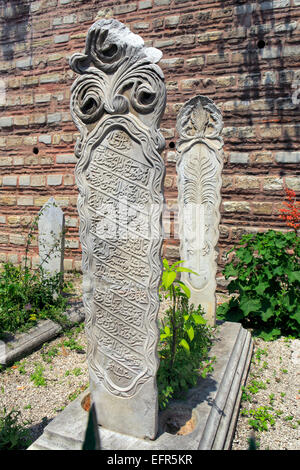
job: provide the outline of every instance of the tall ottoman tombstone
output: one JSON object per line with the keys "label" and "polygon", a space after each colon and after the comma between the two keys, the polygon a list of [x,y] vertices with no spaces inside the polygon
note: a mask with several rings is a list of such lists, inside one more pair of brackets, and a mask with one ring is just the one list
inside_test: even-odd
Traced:
{"label": "tall ottoman tombstone", "polygon": [[163,74],[157,63],[162,55],[159,50],[145,47],[143,40],[117,20],[98,20],[88,31],[84,54],[76,53],[70,59],[70,67],[80,75],[72,85],[70,106],[73,119],[81,134],[74,151],[78,159],[75,171],[76,180],[79,191],[78,208],[80,219],[80,239],[82,247],[83,295],[86,316],[87,352],[92,400],[95,405],[98,423],[108,429],[142,438],[154,439],[157,431],[157,416],[158,412],[156,380],[158,365],[157,347],[158,337],[157,317],[159,306],[158,290],[162,271],[161,253],[162,237],[161,217],[163,203],[162,184],[164,173],[164,165],[161,156],[165,143],[158,127],[165,108],[166,95]]}
{"label": "tall ottoman tombstone", "polygon": [[182,272],[181,279],[189,288],[191,292],[190,300],[196,307],[201,304],[205,312],[206,319],[211,326],[215,325],[216,302],[216,272],[217,268],[216,259],[217,255],[216,246],[219,236],[219,231],[221,192],[223,160],[223,142],[221,135],[223,124],[221,113],[212,100],[202,95],[198,95],[185,103],[177,118],[177,130],[179,137],[177,149],[178,202],[180,250],[180,258],[185,261],[185,266],[198,274]]}

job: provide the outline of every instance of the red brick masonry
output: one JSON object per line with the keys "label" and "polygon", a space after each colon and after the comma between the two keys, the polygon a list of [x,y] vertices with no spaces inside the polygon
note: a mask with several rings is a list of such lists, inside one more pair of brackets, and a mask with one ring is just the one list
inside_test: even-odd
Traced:
{"label": "red brick masonry", "polygon": [[[223,265],[225,252],[246,232],[286,227],[278,217],[278,209],[283,198],[283,184],[300,193],[300,121],[300,0],[247,1],[165,0],[117,1],[101,0],[8,0],[0,6],[0,263],[7,259],[18,263],[24,254],[28,223],[50,196],[54,196],[65,212],[67,225],[65,260],[65,269],[80,269],[81,252],[78,238],[77,191],[74,181],[74,146],[78,133],[71,119],[69,109],[70,87],[75,77],[68,64],[71,53],[84,51],[86,31],[96,19],[114,17],[123,22],[133,31],[141,35],[147,44],[162,49],[163,55],[160,65],[164,72],[168,93],[166,112],[161,125],[166,141],[166,148],[163,154],[167,167],[165,182],[166,203],[172,219],[176,211],[175,126],[177,112],[185,101],[197,94],[208,95],[223,112],[225,161],[224,165],[219,250],[219,267]],[[169,259],[178,257],[178,240],[173,237],[175,227],[166,220],[165,228],[171,232],[164,245],[165,254]],[[31,251],[34,263],[37,259],[37,245]]]}

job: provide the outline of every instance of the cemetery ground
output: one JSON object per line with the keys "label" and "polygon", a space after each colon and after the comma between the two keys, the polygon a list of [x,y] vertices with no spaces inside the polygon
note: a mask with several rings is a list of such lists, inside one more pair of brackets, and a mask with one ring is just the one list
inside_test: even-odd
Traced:
{"label": "cemetery ground", "polygon": [[[1,412],[0,429],[0,449],[5,437],[3,430],[3,414],[5,409],[7,417],[12,410],[17,410],[10,416],[16,419],[20,426],[15,433],[17,438],[21,430],[28,430],[28,445],[39,437],[47,424],[88,387],[89,380],[86,356],[86,340],[83,323],[75,326],[17,362],[1,370],[0,375],[0,408]],[[243,390],[241,405],[231,450],[245,450],[249,448],[249,438],[254,436],[256,448],[260,450],[300,450],[299,440],[300,418],[299,410],[300,388],[299,364],[300,360],[300,341],[282,337],[274,341],[265,341],[259,338],[254,338],[254,349],[246,384]],[[74,300],[80,298],[81,280],[78,276],[73,281],[75,288]],[[218,303],[226,300],[223,294],[217,294]]]}

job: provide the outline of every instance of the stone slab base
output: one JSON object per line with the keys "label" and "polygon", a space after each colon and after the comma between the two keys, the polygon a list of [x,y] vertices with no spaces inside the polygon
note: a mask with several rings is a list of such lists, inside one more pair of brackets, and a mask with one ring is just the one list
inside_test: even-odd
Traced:
{"label": "stone slab base", "polygon": [[[48,319],[39,321],[36,326],[32,328],[25,333],[19,333],[15,335],[12,335],[12,338],[5,341],[0,341],[0,365],[7,365],[25,356],[46,342],[47,342],[60,334],[63,328],[57,323]],[[69,321],[73,324],[83,321],[85,317],[84,308],[82,302],[75,302],[65,313]]]}
{"label": "stone slab base", "polygon": [[[216,356],[214,371],[205,379],[200,379],[199,384],[188,392],[186,400],[172,402],[169,408],[159,414],[159,431],[157,437],[153,440],[141,439],[111,431],[99,426],[100,445],[102,450],[229,450],[233,436],[241,399],[241,386],[245,383],[252,354],[253,344],[250,333],[237,323],[225,322],[218,326],[218,333],[210,353],[211,357]],[[45,429],[43,434],[27,450],[81,450],[87,425],[88,413],[82,408],[82,402],[89,391],[85,391],[82,395],[64,409]],[[182,434],[177,434],[176,423],[188,422],[189,426],[181,427]]]}

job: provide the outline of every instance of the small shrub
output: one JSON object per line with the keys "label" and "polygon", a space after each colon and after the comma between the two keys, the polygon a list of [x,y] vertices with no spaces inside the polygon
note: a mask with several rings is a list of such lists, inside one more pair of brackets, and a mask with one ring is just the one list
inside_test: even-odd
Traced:
{"label": "small shrub", "polygon": [[20,411],[18,411],[13,409],[7,414],[5,407],[0,416],[0,450],[23,450],[27,448],[30,444],[29,431],[23,425],[18,422],[19,421]]}
{"label": "small shrub", "polygon": [[161,323],[160,334],[160,344],[159,348],[160,366],[158,370],[157,377],[159,404],[161,409],[166,408],[168,401],[172,398],[178,398],[191,387],[196,385],[200,375],[204,377],[212,370],[212,364],[215,358],[209,359],[208,352],[211,345],[213,336],[212,329],[207,326],[200,305],[196,310],[193,305],[189,305],[190,292],[186,285],[180,281],[176,280],[177,273],[184,271],[191,272],[186,268],[180,267],[181,261],[169,266],[167,260],[164,260],[164,269],[161,288],[163,289],[165,297],[171,299],[171,307],[166,311],[164,319]]}
{"label": "small shrub", "polygon": [[46,386],[46,380],[44,376],[43,375],[44,370],[46,370],[39,364],[37,364],[36,363],[34,372],[31,374],[30,379],[34,384],[36,387],[45,386]]}
{"label": "small shrub", "polygon": [[0,273],[0,338],[5,332],[14,333],[18,331],[23,331],[35,325],[38,320],[48,318],[65,325],[68,323],[66,317],[63,313],[67,305],[67,299],[59,293],[62,281],[60,273],[51,277],[45,276],[43,270],[40,268],[35,271],[31,271],[27,268],[16,266],[10,263],[5,263],[3,269]]}
{"label": "small shrub", "polygon": [[0,273],[0,340],[7,333],[15,333],[19,331],[25,331],[36,324],[39,319],[50,319],[59,323],[63,326],[69,326],[69,322],[63,313],[68,303],[66,297],[62,294],[71,290],[72,282],[64,282],[61,272],[51,276],[42,269],[43,263],[47,260],[60,244],[61,240],[60,237],[56,240],[46,256],[41,262],[41,265],[34,269],[28,268],[28,259],[29,249],[32,242],[36,237],[35,232],[37,230],[39,218],[46,206],[46,204],[34,219],[29,228],[26,241],[25,249],[24,264],[19,266],[15,266],[11,263],[5,263]]}
{"label": "small shrub", "polygon": [[[41,353],[41,355],[44,361],[48,363],[51,363],[53,358],[57,356],[58,354],[58,348],[54,346],[55,347],[50,348],[47,352],[44,351],[44,347]],[[44,346],[45,348],[45,345]]]}
{"label": "small shrub", "polygon": [[299,308],[300,300],[300,269],[299,265],[300,249],[299,237],[295,231],[285,233],[269,230],[263,233],[251,234],[243,236],[238,246],[227,253],[235,251],[232,260],[227,263],[223,272],[226,279],[233,277],[228,286],[229,294],[236,294],[227,302],[218,307],[217,312],[218,318],[242,323],[244,327],[252,328],[256,334],[267,340],[274,339],[282,335],[287,336],[299,337],[300,329],[300,312]]}
{"label": "small shrub", "polygon": [[269,429],[268,425],[275,426],[275,416],[270,413],[271,407],[267,406],[261,406],[256,409],[242,410],[241,414],[250,418],[248,421],[249,425],[256,431],[268,431]]}
{"label": "small shrub", "polygon": [[66,339],[59,345],[65,347],[71,350],[71,351],[75,351],[81,353],[85,352],[83,347],[77,340],[77,338],[80,333],[81,332],[84,325],[83,324],[66,331],[65,334],[68,339]]}

